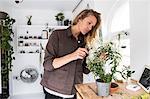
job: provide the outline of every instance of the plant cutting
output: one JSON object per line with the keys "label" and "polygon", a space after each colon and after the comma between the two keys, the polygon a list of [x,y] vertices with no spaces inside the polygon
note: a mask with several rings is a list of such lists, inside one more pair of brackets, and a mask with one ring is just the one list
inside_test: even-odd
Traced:
{"label": "plant cutting", "polygon": [[26,16],[28,20],[27,23],[27,25],[31,25],[32,24],[31,21],[32,16],[30,15],[31,16]]}
{"label": "plant cutting", "polygon": [[[109,91],[110,85],[111,82],[114,77],[114,75],[117,71],[117,65],[118,67],[121,60],[121,55],[118,50],[116,46],[113,42],[106,42],[108,43],[104,43],[99,47],[95,50],[93,54],[94,54],[93,58],[87,58],[87,64],[90,71],[93,72],[94,76],[97,78],[96,81],[97,82],[106,83],[106,85],[102,85],[103,87],[103,88],[98,89],[98,95],[102,96],[106,96],[109,95]],[[105,86],[107,86],[107,87],[105,90],[104,87]],[[101,84],[98,84],[99,87],[99,85],[101,86]],[[103,92],[107,91],[106,92],[106,93]]]}
{"label": "plant cutting", "polygon": [[131,81],[130,82],[132,74],[136,72],[132,70],[131,71],[130,66],[127,66],[123,65],[123,67],[124,67],[122,71],[116,71],[119,72],[121,74],[122,78],[124,78],[127,82],[129,85]]}

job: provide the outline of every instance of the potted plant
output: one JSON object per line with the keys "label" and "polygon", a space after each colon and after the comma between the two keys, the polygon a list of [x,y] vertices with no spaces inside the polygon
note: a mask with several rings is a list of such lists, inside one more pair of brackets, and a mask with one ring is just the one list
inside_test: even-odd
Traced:
{"label": "potted plant", "polygon": [[124,78],[127,82],[127,84],[130,84],[131,82],[131,76],[134,72],[135,74],[135,71],[130,69],[130,66],[127,66],[123,65],[123,67],[124,67],[122,71],[116,71],[119,72],[121,74],[122,78]]}
{"label": "potted plant", "polygon": [[62,25],[62,23],[65,17],[63,13],[61,12],[57,13],[57,15],[55,17],[56,20],[58,25]]}
{"label": "potted plant", "polygon": [[[118,50],[114,43],[112,42],[107,42],[109,43],[104,43],[99,47],[95,50],[93,54],[94,54],[92,58],[87,57],[87,64],[90,71],[93,72],[94,76],[98,79],[96,79],[96,83],[98,88],[98,93],[99,96],[107,96],[109,95],[110,87],[111,82],[114,77],[114,75],[117,71],[117,65],[118,67],[121,60],[121,55]],[[98,87],[103,87],[101,88]]]}

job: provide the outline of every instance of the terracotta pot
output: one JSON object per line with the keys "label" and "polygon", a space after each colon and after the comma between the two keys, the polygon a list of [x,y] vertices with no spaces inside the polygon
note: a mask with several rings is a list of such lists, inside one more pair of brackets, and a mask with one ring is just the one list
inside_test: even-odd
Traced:
{"label": "terracotta pot", "polygon": [[112,82],[110,88],[110,92],[112,93],[118,90],[119,89],[119,85],[116,83]]}

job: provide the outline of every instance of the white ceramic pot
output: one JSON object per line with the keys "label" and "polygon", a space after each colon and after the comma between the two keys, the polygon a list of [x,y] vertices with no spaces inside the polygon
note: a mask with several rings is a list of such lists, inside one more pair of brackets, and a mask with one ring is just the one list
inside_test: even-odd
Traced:
{"label": "white ceramic pot", "polygon": [[97,78],[96,83],[98,92],[98,96],[108,96],[110,93],[110,83],[106,83],[100,82],[99,81]]}
{"label": "white ceramic pot", "polygon": [[57,21],[57,25],[60,26],[64,25],[63,24],[63,22],[61,21]]}

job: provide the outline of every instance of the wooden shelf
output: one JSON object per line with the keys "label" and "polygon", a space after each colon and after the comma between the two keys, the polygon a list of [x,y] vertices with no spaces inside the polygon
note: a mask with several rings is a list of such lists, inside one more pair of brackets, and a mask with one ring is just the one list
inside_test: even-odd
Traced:
{"label": "wooden shelf", "polygon": [[[17,52],[19,53],[22,51],[27,52],[39,50],[40,52],[41,46],[40,46],[41,44],[44,49],[48,40],[48,36],[49,37],[53,30],[58,29],[64,29],[68,27],[69,26],[49,26],[47,27],[43,25],[18,25],[16,26],[17,30]],[[46,38],[45,35],[42,39],[42,35],[44,29],[45,30],[45,28],[48,32],[48,34]],[[24,46],[25,45],[27,45],[29,46]],[[19,46],[22,45],[24,45],[23,46]],[[21,53],[21,54],[25,54],[23,53]],[[51,32],[49,32],[50,30]],[[34,54],[33,52],[32,54]]]}

